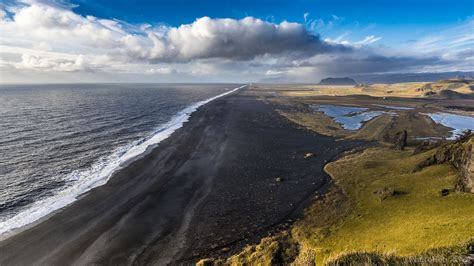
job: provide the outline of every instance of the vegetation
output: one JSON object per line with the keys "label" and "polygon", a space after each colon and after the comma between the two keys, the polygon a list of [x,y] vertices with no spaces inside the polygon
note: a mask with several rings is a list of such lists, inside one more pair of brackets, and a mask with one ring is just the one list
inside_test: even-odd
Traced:
{"label": "vegetation", "polygon": [[341,125],[337,123],[331,118],[319,112],[300,112],[302,111],[291,112],[285,111],[287,112],[280,111],[280,114],[285,117],[289,120],[295,123],[303,126],[323,135],[339,137],[346,137],[351,133],[344,129],[343,129]]}
{"label": "vegetation", "polygon": [[416,112],[408,111],[398,112],[396,116],[386,115],[382,115],[364,123],[361,129],[354,131],[345,130],[337,123],[334,120],[319,112],[305,112],[297,111],[293,112],[287,111],[286,112],[280,111],[280,113],[289,120],[312,130],[320,134],[351,139],[375,140],[388,143],[392,143],[397,132],[407,130],[409,136],[414,136],[421,137],[428,136],[441,138],[450,135],[450,129],[446,127],[433,122],[428,116],[420,114]]}
{"label": "vegetation", "polygon": [[[321,96],[337,96],[360,95],[366,95],[378,97],[402,97],[406,98],[423,97],[434,95],[446,90],[466,95],[473,93],[474,81],[468,80],[443,80],[445,81],[431,82],[413,82],[389,84],[353,85],[338,86],[334,85],[277,85],[271,86],[271,90],[277,91],[282,96],[298,97]],[[268,88],[258,87],[254,89],[266,90]]]}
{"label": "vegetation", "polygon": [[[286,262],[293,261],[297,264],[377,263],[381,264],[400,263],[460,263],[473,245],[474,231],[474,194],[454,191],[458,173],[454,167],[448,164],[428,166],[417,172],[413,171],[416,165],[434,155],[437,149],[413,155],[412,151],[396,151],[383,148],[372,148],[361,153],[349,155],[326,166],[326,170],[333,178],[337,186],[331,191],[323,196],[316,196],[313,203],[306,211],[304,218],[293,225],[292,229],[279,235],[263,239],[259,245],[248,247],[238,254],[220,263],[233,264],[267,265],[277,262]],[[447,189],[450,193],[444,196],[440,192]],[[382,201],[379,195],[381,190],[384,196]]]}
{"label": "vegetation", "polygon": [[[472,188],[472,179],[464,178],[472,169],[472,148],[474,137],[468,132],[459,141],[422,145],[417,148],[400,151],[385,147],[371,148],[356,154],[348,154],[324,167],[336,185],[323,195],[315,195],[313,202],[305,211],[304,217],[292,225],[291,229],[263,239],[259,244],[247,247],[230,258],[202,261],[201,264],[261,265],[282,264],[306,265],[397,264],[456,264],[467,263],[468,255],[474,252],[474,194],[465,192]],[[339,138],[373,140],[383,143],[393,143],[392,136],[405,129],[410,137],[443,137],[449,135],[450,129],[438,124],[419,112],[421,108],[429,108],[422,101],[410,100],[402,102],[417,109],[412,111],[398,111],[396,116],[382,115],[364,124],[362,128],[356,131],[345,130],[332,119],[318,112],[305,109],[308,104],[337,104],[345,99],[334,97],[305,97],[309,96],[365,94],[373,96],[422,97],[427,90],[437,93],[445,89],[455,90],[461,93],[468,93],[470,82],[443,81],[435,83],[378,84],[353,87],[349,86],[316,86],[312,85],[288,86],[272,86],[271,91],[284,96],[301,96],[305,98],[281,97],[265,97],[266,102],[277,101],[279,106],[286,106],[278,112],[289,120],[318,133]],[[346,96],[349,101],[372,106],[372,97]]]}
{"label": "vegetation", "polygon": [[[325,235],[318,234],[311,226],[310,215],[294,228],[296,238],[301,235],[301,241],[308,242],[313,249],[320,251],[316,258],[319,262],[335,260],[343,254],[366,253],[378,253],[409,257],[430,252],[437,249],[445,251],[451,248],[454,253],[463,253],[458,247],[464,247],[474,236],[474,195],[469,193],[451,193],[444,197],[439,194],[444,188],[453,191],[457,180],[457,172],[451,165],[439,165],[428,167],[418,172],[412,173],[416,164],[432,155],[435,150],[412,156],[410,151],[395,151],[384,149],[371,149],[359,154],[350,156],[330,164],[326,168],[351,202],[351,209],[341,221],[328,228]],[[393,189],[396,193],[382,201],[373,192],[385,187]]]}

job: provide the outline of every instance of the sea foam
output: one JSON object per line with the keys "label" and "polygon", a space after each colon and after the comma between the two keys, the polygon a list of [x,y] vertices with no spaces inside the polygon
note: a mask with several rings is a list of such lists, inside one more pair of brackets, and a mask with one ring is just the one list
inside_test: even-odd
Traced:
{"label": "sea foam", "polygon": [[0,222],[0,239],[4,239],[12,235],[15,230],[35,222],[48,215],[74,202],[83,194],[96,187],[106,184],[112,175],[118,170],[124,167],[134,160],[145,154],[178,129],[182,127],[184,123],[188,121],[190,115],[200,107],[214,100],[232,93],[248,85],[244,85],[208,99],[193,104],[180,111],[167,122],[154,131],[149,137],[118,148],[109,156],[102,158],[88,169],[84,171],[74,171],[65,179],[71,184],[52,196],[39,200],[13,216],[1,221]]}

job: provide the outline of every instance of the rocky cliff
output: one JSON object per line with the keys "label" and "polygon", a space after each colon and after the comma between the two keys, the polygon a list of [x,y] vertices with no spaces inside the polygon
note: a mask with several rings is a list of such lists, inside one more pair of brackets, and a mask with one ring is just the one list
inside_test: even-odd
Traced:
{"label": "rocky cliff", "polygon": [[474,133],[470,132],[466,132],[454,142],[446,144],[441,146],[434,155],[417,165],[414,171],[418,171],[428,166],[436,164],[449,163],[451,164],[459,170],[460,174],[459,180],[456,186],[456,190],[467,192],[474,193],[474,153],[473,149],[474,143]]}

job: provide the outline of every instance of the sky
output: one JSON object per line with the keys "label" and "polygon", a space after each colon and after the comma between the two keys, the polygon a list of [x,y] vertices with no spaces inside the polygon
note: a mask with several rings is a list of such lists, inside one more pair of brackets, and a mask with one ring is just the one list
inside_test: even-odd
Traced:
{"label": "sky", "polygon": [[324,77],[340,77],[369,74],[426,72],[474,71],[474,0],[440,1],[436,0],[360,1],[311,1],[307,0],[215,1],[178,0],[170,1],[97,0],[45,1],[27,0],[23,1],[3,0],[0,4],[0,83],[130,82],[317,82]]}

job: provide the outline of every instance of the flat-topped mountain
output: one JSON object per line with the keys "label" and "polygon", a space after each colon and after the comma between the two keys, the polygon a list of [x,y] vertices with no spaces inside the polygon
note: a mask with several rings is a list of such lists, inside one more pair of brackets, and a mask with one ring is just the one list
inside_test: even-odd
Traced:
{"label": "flat-topped mountain", "polygon": [[346,77],[342,78],[328,78],[322,79],[319,83],[319,85],[357,85],[357,83],[353,79]]}

